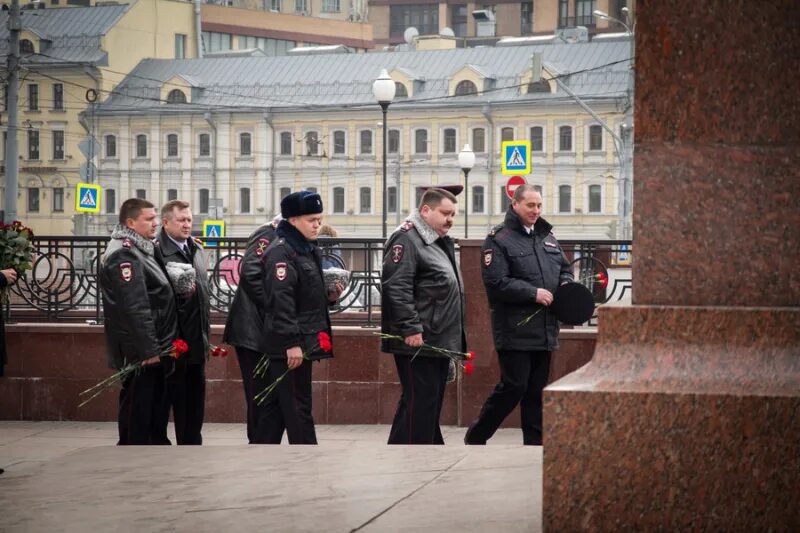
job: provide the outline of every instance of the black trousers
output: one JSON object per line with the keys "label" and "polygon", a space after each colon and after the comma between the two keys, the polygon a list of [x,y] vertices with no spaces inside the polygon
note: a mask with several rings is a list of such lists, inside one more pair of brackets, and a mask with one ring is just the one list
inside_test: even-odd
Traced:
{"label": "black trousers", "polygon": [[254,391],[253,378],[254,369],[263,355],[261,353],[242,347],[236,347],[236,353],[242,377],[242,381],[244,392],[246,409],[247,433],[248,443],[254,443],[255,427],[255,417],[256,407],[253,398],[260,391]]}
{"label": "black trousers", "polygon": [[[290,444],[317,444],[314,422],[312,414],[312,362],[304,359],[300,366],[288,372],[275,389],[259,406],[256,402],[254,411],[255,425],[252,443],[257,444],[280,444],[285,430]],[[283,359],[271,359],[265,377],[254,376],[253,383],[255,395],[274,382],[287,371],[287,361]]]}
{"label": "black trousers", "polygon": [[202,439],[201,432],[204,418],[205,396],[206,385],[204,364],[188,364],[177,361],[173,372],[166,377],[167,395],[167,401],[165,405],[167,420],[171,407],[175,426],[176,440],[178,445],[202,445]]}
{"label": "black trousers", "polygon": [[394,356],[402,389],[401,394],[387,444],[444,444],[439,422],[444,396],[449,365],[449,359],[444,357],[435,357],[419,356],[412,359],[411,356],[395,354]]}
{"label": "black trousers", "polygon": [[519,403],[521,412],[521,424],[523,435],[523,444],[528,445],[542,445],[542,392],[548,381],[551,352],[545,351],[499,351],[499,363],[501,371],[501,380],[485,402],[477,419],[470,425],[465,437],[465,444],[485,444],[488,439],[492,437],[502,422]]}
{"label": "black trousers", "polygon": [[166,381],[164,369],[161,364],[148,365],[124,380],[119,399],[118,424],[119,438],[118,445],[167,445],[171,444],[167,437],[168,411],[168,405]]}

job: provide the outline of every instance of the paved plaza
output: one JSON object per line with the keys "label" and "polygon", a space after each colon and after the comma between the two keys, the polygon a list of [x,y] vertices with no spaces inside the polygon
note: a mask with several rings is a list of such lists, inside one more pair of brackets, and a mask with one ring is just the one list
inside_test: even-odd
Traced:
{"label": "paved plaza", "polygon": [[389,426],[317,426],[319,446],[249,446],[244,443],[245,427],[240,424],[205,424],[203,447],[114,447],[116,424],[93,422],[0,422],[0,466],[7,470],[0,478],[0,531],[209,531],[316,531],[320,532],[381,531],[541,531],[542,447],[522,447],[520,430],[501,430],[486,447],[467,447],[462,444],[464,428],[444,427],[445,446],[386,446]]}

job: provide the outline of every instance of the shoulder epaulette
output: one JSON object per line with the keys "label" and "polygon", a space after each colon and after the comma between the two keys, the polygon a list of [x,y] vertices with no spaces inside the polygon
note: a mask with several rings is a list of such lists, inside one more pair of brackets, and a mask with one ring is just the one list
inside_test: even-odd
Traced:
{"label": "shoulder epaulette", "polygon": [[504,223],[500,223],[492,228],[489,233],[489,236],[493,236],[498,232],[502,230],[505,226],[505,224]]}
{"label": "shoulder epaulette", "polygon": [[404,232],[408,232],[410,229],[414,228],[414,224],[411,220],[406,220],[400,227],[400,231]]}

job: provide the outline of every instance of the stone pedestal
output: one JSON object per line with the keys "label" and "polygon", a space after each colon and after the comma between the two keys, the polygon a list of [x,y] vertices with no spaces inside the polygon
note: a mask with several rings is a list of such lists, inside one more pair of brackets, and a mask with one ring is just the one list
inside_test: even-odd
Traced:
{"label": "stone pedestal", "polygon": [[793,50],[799,45],[794,2],[638,1],[636,11],[636,69],[633,306],[601,309],[596,350],[591,363],[547,388],[545,393],[544,526],[548,531],[679,530],[800,530],[800,337],[800,169],[798,124],[800,105],[791,88],[794,84]]}

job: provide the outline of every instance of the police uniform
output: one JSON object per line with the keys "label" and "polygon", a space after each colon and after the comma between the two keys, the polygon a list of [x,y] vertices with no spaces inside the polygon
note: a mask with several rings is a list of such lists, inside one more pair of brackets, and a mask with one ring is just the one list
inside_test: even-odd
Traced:
{"label": "police uniform", "polygon": [[322,212],[322,203],[318,194],[305,191],[286,196],[281,203],[281,213],[285,220],[281,221],[276,230],[277,239],[267,248],[263,280],[265,299],[263,338],[265,353],[269,360],[266,375],[254,377],[254,387],[256,394],[272,384],[288,370],[286,350],[298,346],[304,354],[302,364],[289,372],[257,410],[255,442],[265,444],[279,444],[285,430],[290,444],[317,444],[312,411],[312,362],[333,357],[332,351],[323,352],[318,341],[319,332],[323,332],[332,337],[328,300],[321,267],[321,254],[315,243],[308,240],[287,220],[291,217]]}
{"label": "police uniform", "polygon": [[255,418],[258,407],[252,398],[260,391],[253,389],[253,375],[255,368],[265,351],[263,339],[264,309],[266,302],[264,289],[264,264],[267,248],[275,239],[275,225],[271,222],[258,227],[250,236],[240,266],[240,280],[228,314],[223,337],[223,342],[235,347],[242,377],[247,415],[247,435],[249,444],[255,442]]}
{"label": "police uniform", "polygon": [[166,231],[161,228],[157,244],[162,262],[166,265],[173,262],[192,265],[195,271],[195,290],[189,295],[176,294],[176,302],[180,337],[188,343],[189,351],[176,362],[174,371],[167,378],[168,410],[172,407],[177,444],[202,445],[202,428],[204,416],[205,394],[205,364],[209,350],[209,338],[210,308],[206,258],[203,250],[191,239],[187,239],[184,250],[167,235]]}
{"label": "police uniform", "polygon": [[[173,341],[178,338],[177,315],[174,294],[166,275],[156,257],[153,243],[127,227],[118,226],[112,233],[109,243],[100,263],[99,282],[103,300],[105,333],[109,366],[116,371],[129,364],[145,360],[164,353],[169,350]],[[119,444],[170,444],[166,437],[167,418],[163,416],[166,391],[164,367],[160,363],[147,366],[127,378],[122,384],[118,416]]]}
{"label": "police uniform", "polygon": [[[447,236],[440,236],[415,212],[411,217],[392,234],[385,244],[382,272],[382,332],[404,338],[421,333],[425,345],[461,352],[465,352],[464,310],[463,287],[455,257],[453,240]],[[389,438],[388,444],[444,444],[439,424],[450,360],[434,351],[408,346],[401,340],[383,339],[382,351],[394,355],[402,390]]]}
{"label": "police uniform", "polygon": [[[524,444],[542,444],[542,391],[547,382],[551,353],[558,348],[558,320],[548,307],[536,303],[537,289],[542,288],[554,293],[561,284],[573,281],[569,264],[558,242],[551,232],[552,226],[540,217],[530,232],[523,226],[514,210],[510,208],[503,223],[493,229],[487,237],[482,248],[482,276],[490,306],[495,347],[499,355],[501,380],[485,403],[478,418],[470,426],[465,437],[466,444],[485,444],[509,413],[520,403]],[[526,323],[521,323],[532,315],[532,319]]]}

